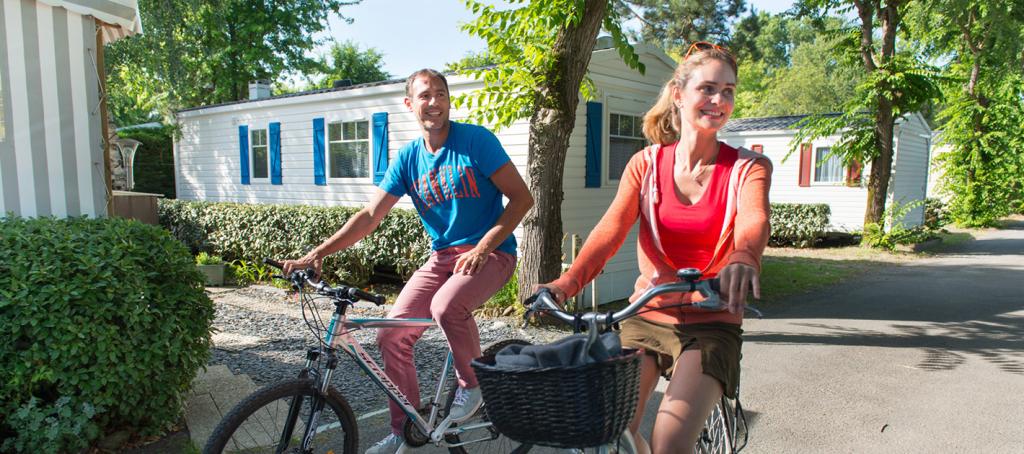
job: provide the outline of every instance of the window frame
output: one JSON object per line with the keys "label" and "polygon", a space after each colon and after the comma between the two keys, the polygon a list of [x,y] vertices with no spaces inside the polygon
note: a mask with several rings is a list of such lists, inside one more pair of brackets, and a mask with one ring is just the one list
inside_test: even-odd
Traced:
{"label": "window frame", "polygon": [[[634,153],[647,146],[650,145],[642,132],[643,113],[630,112],[624,109],[606,109],[604,121],[603,135],[602,140],[603,144],[602,159],[602,187],[609,186],[617,187],[621,179],[621,175],[617,178],[613,179],[610,175],[611,165],[611,143],[613,136],[617,138],[634,139],[639,139],[643,141],[643,146],[633,152]],[[627,116],[634,117],[636,121],[640,121],[641,129],[640,137],[631,136],[613,135],[611,131],[611,121],[612,115]]]}
{"label": "window frame", "polygon": [[[271,168],[270,149],[269,122],[260,127],[251,126],[248,133],[249,147],[249,151],[250,183],[256,182],[263,183],[270,183],[272,170]],[[266,177],[258,177],[255,172],[256,168],[256,162],[255,149],[257,146],[254,139],[256,133],[262,131],[265,135],[265,143],[261,146],[266,149],[265,153],[266,159]]]}
{"label": "window frame", "polygon": [[810,182],[811,186],[846,186],[846,176],[849,171],[848,166],[844,164],[839,156],[834,156],[830,159],[835,159],[839,161],[840,174],[838,180],[834,181],[818,181],[817,176],[820,170],[818,156],[818,151],[822,149],[827,149],[826,155],[832,151],[833,144],[820,146],[816,145],[812,146],[812,151],[810,173]]}
{"label": "window frame", "polygon": [[[340,116],[326,118],[324,128],[324,172],[327,183],[363,183],[371,181],[372,183],[374,166],[373,157],[373,131],[372,122],[369,116],[365,115],[352,117]],[[365,140],[367,143],[367,177],[331,177],[331,165],[332,161],[331,148],[331,143],[346,143],[359,142],[363,140],[342,140],[332,142],[330,136],[331,125],[336,124],[341,124],[342,137],[344,137],[344,123],[355,123],[359,122],[365,122],[367,126],[367,137]]]}

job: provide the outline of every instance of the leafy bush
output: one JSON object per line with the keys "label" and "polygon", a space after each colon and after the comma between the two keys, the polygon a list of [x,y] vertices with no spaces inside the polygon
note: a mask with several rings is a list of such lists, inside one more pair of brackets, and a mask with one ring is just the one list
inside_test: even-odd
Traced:
{"label": "leafy bush", "polygon": [[945,204],[941,199],[933,198],[926,198],[925,203],[924,224],[925,228],[932,230],[936,230],[948,225],[951,221],[949,218],[949,212]]}
{"label": "leafy bush", "polygon": [[161,194],[168,198],[175,198],[173,143],[173,128],[168,126],[157,128],[139,128],[126,130],[118,132],[119,137],[135,139],[141,142],[136,152],[134,163],[134,174],[135,186],[132,191]]}
{"label": "leafy bush", "polygon": [[[877,223],[870,223],[866,225],[862,236],[862,244],[872,247],[894,251],[897,245],[919,243],[938,236],[933,230],[923,226],[908,229],[903,225],[902,221],[909,212],[916,208],[925,204],[925,200],[918,200],[907,203],[893,202],[888,206],[883,214],[883,224]],[[889,225],[888,231],[882,225]]]}
{"label": "leafy bush", "polygon": [[[61,415],[68,404],[77,411],[84,403],[106,410],[93,418],[100,432],[133,428],[145,435],[160,432],[180,417],[184,395],[198,369],[207,364],[214,307],[203,291],[202,278],[189,251],[162,229],[127,219],[25,219],[13,217],[0,220],[0,328],[0,430],[0,438],[31,436],[38,440],[67,440],[63,436],[49,437],[48,433],[63,433],[64,428],[85,427],[73,419],[67,424]],[[25,427],[56,412],[57,430],[31,435],[22,433]],[[69,452],[74,446],[40,452]],[[86,430],[80,437],[89,442],[92,436]],[[57,404],[62,396],[70,398],[64,406]]]}
{"label": "leafy bush", "polygon": [[[350,207],[318,207],[312,206],[247,204],[168,200],[160,200],[158,206],[160,223],[195,253],[202,251],[219,254],[228,260],[246,264],[259,263],[266,257],[289,258],[300,257],[337,231],[359,209]],[[376,231],[352,247],[326,258],[324,262],[324,274],[352,284],[361,285],[367,282],[375,265],[393,267],[400,276],[407,278],[425,261],[430,252],[430,241],[415,212],[410,210],[394,209],[382,222]],[[248,273],[254,277],[261,273]]]}
{"label": "leafy bush", "polygon": [[200,252],[196,257],[196,265],[218,265],[224,263],[223,259],[217,255],[212,255],[205,252]]}
{"label": "leafy bush", "polygon": [[99,430],[93,419],[96,414],[103,411],[85,402],[76,408],[69,397],[63,395],[52,405],[40,405],[40,400],[33,397],[7,418],[7,424],[14,430],[14,435],[0,443],[0,450],[7,452],[33,453],[78,451],[88,447],[89,441],[98,438]]}
{"label": "leafy bush", "polygon": [[802,204],[772,203],[771,208],[771,214],[770,218],[771,232],[769,243],[774,246],[788,246],[809,247],[819,238],[823,236],[829,225],[830,207],[826,204]]}

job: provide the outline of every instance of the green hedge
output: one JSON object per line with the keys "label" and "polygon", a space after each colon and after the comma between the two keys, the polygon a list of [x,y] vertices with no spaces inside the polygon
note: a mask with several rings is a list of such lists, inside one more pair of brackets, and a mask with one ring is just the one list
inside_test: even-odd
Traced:
{"label": "green hedge", "polygon": [[0,219],[0,331],[0,439],[7,439],[0,451],[46,452],[74,452],[103,432],[132,428],[144,434],[156,434],[178,420],[192,377],[208,361],[214,306],[203,290],[202,279],[188,250],[161,228],[125,219],[25,219],[13,217]]}
{"label": "green hedge", "polygon": [[170,125],[159,128],[139,128],[126,130],[118,132],[119,137],[135,139],[141,142],[136,152],[134,160],[134,177],[135,185],[132,191],[161,194],[168,198],[175,198],[173,143],[172,137],[173,129]]}
{"label": "green hedge", "polygon": [[770,224],[771,228],[771,234],[769,244],[775,246],[789,246],[808,247],[814,244],[815,240],[823,236],[829,225],[830,207],[826,204],[804,204],[772,203],[771,208]]}
{"label": "green hedge", "polygon": [[[195,253],[202,251],[222,256],[227,260],[259,261],[266,257],[287,258],[299,258],[334,233],[359,209],[350,207],[328,207],[289,205],[248,204],[170,200],[160,200],[158,206],[160,223]],[[413,210],[393,209],[376,230],[353,247],[324,259],[324,273],[351,284],[362,285],[368,281],[375,265],[394,268],[401,277],[406,278],[427,259],[430,252],[430,240]]]}

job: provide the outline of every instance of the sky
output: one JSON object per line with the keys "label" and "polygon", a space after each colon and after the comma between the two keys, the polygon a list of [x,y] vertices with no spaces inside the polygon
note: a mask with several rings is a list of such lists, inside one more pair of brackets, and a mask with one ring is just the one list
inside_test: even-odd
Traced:
{"label": "sky", "polygon": [[[343,8],[343,14],[355,20],[351,25],[335,17],[330,20],[328,35],[340,42],[350,40],[358,44],[362,50],[373,47],[384,55],[384,69],[394,78],[403,78],[417,70],[426,67],[441,69],[447,63],[457,61],[468,53],[482,51],[487,47],[484,42],[461,31],[459,25],[470,21],[473,17],[460,0],[363,0],[360,4]],[[776,13],[789,9],[794,0],[748,0],[748,5],[765,12]]]}

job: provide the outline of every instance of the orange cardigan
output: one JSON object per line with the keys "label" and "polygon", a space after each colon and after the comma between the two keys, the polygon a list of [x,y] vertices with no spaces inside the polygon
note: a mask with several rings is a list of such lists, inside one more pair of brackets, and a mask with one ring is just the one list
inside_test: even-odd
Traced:
{"label": "orange cardigan", "polygon": [[[638,239],[638,263],[640,271],[630,301],[634,301],[647,289],[658,284],[676,281],[676,268],[665,254],[661,244],[654,209],[660,198],[657,188],[657,158],[662,146],[652,145],[634,155],[624,170],[615,199],[586,241],[575,262],[567,272],[551,283],[563,290],[569,296],[577,295],[584,285],[596,277],[607,262],[620,248],[634,223],[640,218],[640,229]],[[713,277],[729,263],[748,264],[760,271],[760,260],[769,236],[769,204],[768,197],[772,167],[770,160],[763,155],[740,148],[737,160],[730,175],[725,220],[712,260],[703,271],[705,277]],[[702,312],[696,309],[679,307],[647,312],[640,315],[654,321],[677,324],[688,323],[727,322],[739,325],[743,315],[726,312]],[[698,293],[681,295],[662,295],[646,306],[650,308],[701,298]]]}

